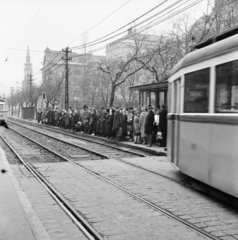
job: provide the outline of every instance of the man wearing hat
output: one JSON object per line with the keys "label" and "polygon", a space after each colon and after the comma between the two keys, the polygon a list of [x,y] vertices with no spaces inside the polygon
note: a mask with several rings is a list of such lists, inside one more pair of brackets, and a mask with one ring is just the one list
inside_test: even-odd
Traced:
{"label": "man wearing hat", "polygon": [[150,105],[149,104],[147,108],[148,110],[148,114],[146,118],[145,125],[145,132],[147,136],[147,141],[148,145],[146,146],[151,147],[152,145],[152,137],[154,126],[154,114],[152,110],[152,106]]}

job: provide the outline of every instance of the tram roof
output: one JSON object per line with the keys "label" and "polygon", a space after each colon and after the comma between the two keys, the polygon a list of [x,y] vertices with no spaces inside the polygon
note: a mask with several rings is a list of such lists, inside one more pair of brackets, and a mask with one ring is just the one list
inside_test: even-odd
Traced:
{"label": "tram roof", "polygon": [[155,90],[159,91],[159,90],[163,91],[168,88],[168,82],[166,81],[162,81],[164,82],[160,82],[148,84],[139,85],[130,87],[128,88],[132,91],[136,91],[151,90]]}
{"label": "tram roof", "polygon": [[177,72],[178,71],[183,68],[194,64],[220,55],[233,50],[238,47],[238,28],[236,28],[228,32],[226,32],[216,37],[212,38],[205,42],[197,45],[194,49],[199,48],[199,49],[192,51],[194,52],[189,53],[181,60],[175,65],[170,74],[170,76]]}

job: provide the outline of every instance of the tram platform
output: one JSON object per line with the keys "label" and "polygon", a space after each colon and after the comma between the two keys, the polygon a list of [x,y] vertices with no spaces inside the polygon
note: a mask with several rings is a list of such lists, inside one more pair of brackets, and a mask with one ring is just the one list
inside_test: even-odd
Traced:
{"label": "tram platform", "polygon": [[[110,143],[112,143],[123,147],[127,147],[132,148],[136,150],[142,150],[149,153],[150,154],[158,156],[167,156],[167,152],[166,148],[162,147],[160,147],[154,144],[150,147],[147,147],[147,145],[139,144],[134,144],[134,142],[126,141],[119,141],[111,139],[99,137],[100,136],[95,136],[89,135],[90,137],[95,138],[102,139],[107,142]],[[18,118],[20,117],[11,116],[10,118],[17,119],[28,122],[28,121],[31,122],[38,124],[37,121],[38,120],[33,119],[29,120],[25,119]],[[82,134],[77,132],[76,132],[76,134]]]}
{"label": "tram platform", "polygon": [[36,214],[32,208],[30,203],[24,192],[22,190],[18,183],[16,178],[7,160],[3,150],[0,146],[0,196],[0,234],[0,240],[15,240],[17,239],[32,240],[36,239],[49,240],[44,234],[41,222]]}

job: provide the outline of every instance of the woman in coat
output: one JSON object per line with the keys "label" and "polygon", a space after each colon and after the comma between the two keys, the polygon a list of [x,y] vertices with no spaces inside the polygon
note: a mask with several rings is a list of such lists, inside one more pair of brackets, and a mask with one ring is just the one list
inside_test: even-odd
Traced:
{"label": "woman in coat", "polygon": [[148,105],[148,114],[146,118],[145,125],[145,132],[147,135],[147,139],[148,145],[146,146],[151,147],[152,145],[152,136],[154,129],[154,114],[152,110],[152,106],[150,105]]}
{"label": "woman in coat", "polygon": [[134,143],[137,144],[135,143],[140,143],[139,140],[140,132],[139,119],[139,115],[137,111],[135,111],[134,114],[134,121],[133,123],[135,136],[134,137]]}
{"label": "woman in coat", "polygon": [[145,107],[142,107],[141,109],[142,111],[139,118],[139,125],[141,132],[141,137],[143,141],[142,144],[146,144],[147,141],[146,138],[147,137],[145,133],[145,122],[147,115],[147,111],[146,113]]}

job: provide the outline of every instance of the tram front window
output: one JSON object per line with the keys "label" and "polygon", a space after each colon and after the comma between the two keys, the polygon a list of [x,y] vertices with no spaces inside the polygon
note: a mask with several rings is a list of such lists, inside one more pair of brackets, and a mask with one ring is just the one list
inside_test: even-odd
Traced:
{"label": "tram front window", "polygon": [[216,112],[238,112],[238,60],[224,64],[216,66],[216,102],[215,106]]}
{"label": "tram front window", "polygon": [[186,113],[208,113],[209,92],[209,77],[210,71],[208,67],[207,69],[205,69],[186,74],[185,77],[185,92],[184,111]]}

